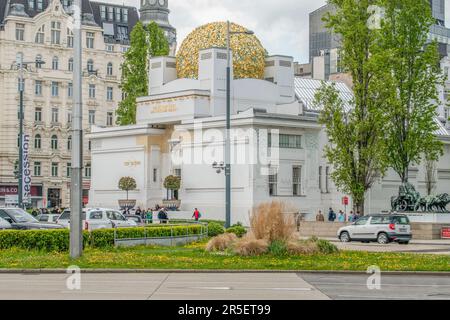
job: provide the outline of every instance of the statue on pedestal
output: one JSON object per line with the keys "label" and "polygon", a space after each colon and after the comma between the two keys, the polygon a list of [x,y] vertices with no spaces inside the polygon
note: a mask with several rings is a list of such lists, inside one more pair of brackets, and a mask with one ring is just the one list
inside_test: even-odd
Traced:
{"label": "statue on pedestal", "polygon": [[407,182],[403,184],[399,187],[399,191],[398,196],[391,197],[391,207],[392,211],[401,212],[449,212],[446,208],[449,203],[450,205],[450,197],[447,193],[435,196],[431,195],[423,197],[421,197],[420,193],[416,191],[415,187],[411,184]]}

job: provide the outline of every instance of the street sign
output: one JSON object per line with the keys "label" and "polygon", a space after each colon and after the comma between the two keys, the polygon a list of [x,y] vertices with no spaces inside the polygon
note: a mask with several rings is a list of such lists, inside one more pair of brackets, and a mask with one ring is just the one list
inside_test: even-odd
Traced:
{"label": "street sign", "polygon": [[14,206],[18,205],[18,196],[17,194],[15,195],[5,195],[5,205],[8,206],[12,205]]}
{"label": "street sign", "polygon": [[450,226],[445,226],[447,227],[442,227],[441,234],[441,238],[444,239],[450,239]]}
{"label": "street sign", "polygon": [[349,204],[349,197],[346,196],[342,198],[342,203],[344,206],[348,206]]}

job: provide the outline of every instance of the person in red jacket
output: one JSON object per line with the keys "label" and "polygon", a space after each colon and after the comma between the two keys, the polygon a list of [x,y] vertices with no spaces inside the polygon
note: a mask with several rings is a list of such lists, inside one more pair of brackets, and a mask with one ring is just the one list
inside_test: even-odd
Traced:
{"label": "person in red jacket", "polygon": [[195,218],[195,221],[199,221],[200,215],[200,213],[196,207],[195,209],[192,217]]}

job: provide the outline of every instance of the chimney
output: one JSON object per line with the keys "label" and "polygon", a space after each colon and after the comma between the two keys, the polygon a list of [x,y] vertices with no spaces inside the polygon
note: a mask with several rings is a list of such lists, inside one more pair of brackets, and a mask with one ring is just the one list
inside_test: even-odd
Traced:
{"label": "chimney", "polygon": [[294,66],[293,57],[283,56],[278,55],[274,56],[266,57],[265,79],[272,82],[278,86],[279,98],[279,103],[281,104],[294,102],[295,98],[294,81]]}
{"label": "chimney", "polygon": [[149,94],[156,94],[160,93],[163,86],[169,82],[177,79],[176,64],[176,58],[174,57],[165,56],[161,57],[150,58],[149,67]]}

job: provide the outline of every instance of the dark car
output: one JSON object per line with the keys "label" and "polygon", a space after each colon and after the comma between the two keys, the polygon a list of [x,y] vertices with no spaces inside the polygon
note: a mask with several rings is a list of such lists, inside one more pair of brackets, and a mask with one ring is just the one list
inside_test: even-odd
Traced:
{"label": "dark car", "polygon": [[25,230],[46,229],[63,229],[63,227],[54,223],[48,223],[40,222],[34,217],[22,209],[18,208],[0,208],[0,218],[1,218],[10,223],[13,229]]}

